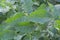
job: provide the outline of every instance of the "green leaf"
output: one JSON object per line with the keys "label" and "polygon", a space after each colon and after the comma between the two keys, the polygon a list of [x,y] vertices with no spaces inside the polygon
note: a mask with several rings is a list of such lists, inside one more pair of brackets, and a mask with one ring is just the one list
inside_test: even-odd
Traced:
{"label": "green leaf", "polygon": [[9,23],[10,23],[22,17],[23,17],[24,14],[22,13],[16,13],[15,15],[9,18],[4,22]]}
{"label": "green leaf", "polygon": [[0,40],[12,40],[14,38],[15,34],[15,32],[14,31],[6,30],[1,32],[0,33]]}
{"label": "green leaf", "polygon": [[39,39],[41,35],[40,31],[36,31],[32,32],[31,36],[32,34],[32,40],[39,40]]}
{"label": "green leaf", "polygon": [[57,20],[60,19],[59,16],[60,18],[60,5],[55,5],[54,8],[55,8],[54,11],[54,16]]}
{"label": "green leaf", "polygon": [[26,36],[22,37],[22,39],[20,40],[32,40],[32,38],[31,34],[27,34]]}
{"label": "green leaf", "polygon": [[59,31],[60,29],[60,20],[56,20],[55,23],[54,27],[55,26]]}
{"label": "green leaf", "polygon": [[31,0],[21,0],[21,4],[22,2],[23,4],[22,8],[24,8],[24,11],[28,13],[30,13],[34,10],[32,9],[33,1]]}
{"label": "green leaf", "polygon": [[28,17],[30,21],[40,23],[44,23],[50,20],[48,16],[47,15],[46,5],[44,4],[42,4],[38,9],[30,14],[29,17]]}
{"label": "green leaf", "polygon": [[34,26],[34,23],[26,22],[21,22],[17,24],[16,27],[16,31],[19,31],[21,33],[29,33],[35,30],[36,28],[36,26]]}

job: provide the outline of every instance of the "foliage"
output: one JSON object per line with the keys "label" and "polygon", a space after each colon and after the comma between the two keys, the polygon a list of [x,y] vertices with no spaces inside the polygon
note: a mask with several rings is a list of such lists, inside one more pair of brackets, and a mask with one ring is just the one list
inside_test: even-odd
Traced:
{"label": "foliage", "polygon": [[0,40],[60,40],[60,6],[58,5],[59,1],[60,0],[56,0],[54,3],[54,0],[53,1],[51,0],[0,0],[1,4],[0,2]]}

